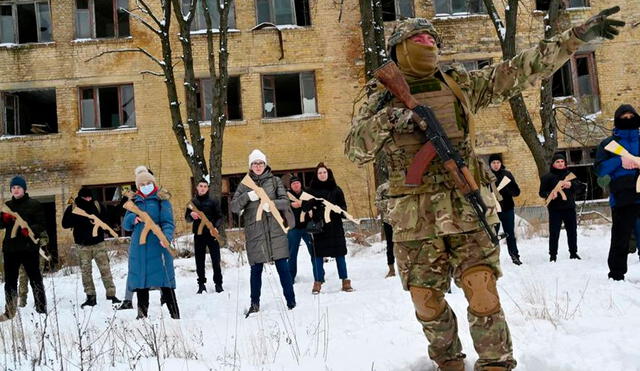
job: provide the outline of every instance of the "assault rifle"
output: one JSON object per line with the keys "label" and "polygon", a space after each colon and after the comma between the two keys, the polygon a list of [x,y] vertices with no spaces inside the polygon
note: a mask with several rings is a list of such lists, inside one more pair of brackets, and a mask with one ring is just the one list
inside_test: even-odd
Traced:
{"label": "assault rifle", "polygon": [[482,227],[489,236],[493,244],[499,244],[499,238],[494,229],[488,222],[486,218],[487,207],[480,194],[479,188],[473,176],[461,156],[451,143],[435,114],[430,107],[422,105],[411,95],[409,87],[400,70],[393,61],[389,61],[374,71],[375,77],[397,98],[426,124],[425,133],[427,141],[420,149],[413,159],[408,171],[405,182],[405,186],[419,186],[422,182],[422,176],[435,156],[439,156],[456,186],[463,194],[473,209]]}
{"label": "assault rifle", "polygon": [[193,203],[194,202],[189,202],[186,207],[196,213],[197,213],[201,221],[197,230],[197,235],[202,235],[205,225],[212,236],[218,240],[222,244],[224,244],[223,240],[217,229],[213,224],[207,217],[204,212],[198,209]]}
{"label": "assault rifle", "polygon": [[177,257],[177,252],[173,249],[171,244],[160,227],[153,220],[149,214],[137,207],[132,200],[134,195],[134,193],[130,191],[125,194],[129,199],[123,204],[123,208],[137,215],[143,224],[144,222],[144,227],[140,235],[139,243],[142,245],[146,244],[147,237],[149,232],[153,232],[172,256]]}
{"label": "assault rifle", "polygon": [[324,219],[325,223],[331,222],[330,215],[332,211],[338,214],[344,215],[347,219],[357,224],[360,224],[360,221],[355,219],[352,215],[338,206],[322,198],[315,197],[308,193],[302,192],[299,199],[303,201],[318,200],[322,202],[324,206]]}
{"label": "assault rifle", "polygon": [[246,175],[241,182],[243,184],[255,192],[258,196],[260,200],[260,204],[257,209],[256,216],[256,220],[258,221],[262,220],[263,204],[268,204],[271,213],[285,233],[287,233],[289,228],[284,226],[284,221],[277,208],[274,202],[269,198],[264,189],[258,186],[249,175]]}

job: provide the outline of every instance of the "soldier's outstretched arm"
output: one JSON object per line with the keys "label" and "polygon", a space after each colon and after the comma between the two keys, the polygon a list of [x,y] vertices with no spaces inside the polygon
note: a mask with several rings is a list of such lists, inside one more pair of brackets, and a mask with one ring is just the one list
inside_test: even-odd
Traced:
{"label": "soldier's outstretched arm", "polygon": [[469,109],[474,113],[491,104],[497,104],[508,99],[534,84],[539,79],[550,77],[556,70],[563,66],[578,49],[581,45],[598,37],[611,39],[619,33],[615,27],[622,27],[625,22],[608,19],[608,16],[619,11],[619,7],[614,7],[603,11],[588,20],[582,25],[574,27],[546,40],[541,40],[537,46],[523,51],[510,60],[503,61],[479,70],[467,72],[452,70],[451,75],[458,83],[463,91],[467,94]]}

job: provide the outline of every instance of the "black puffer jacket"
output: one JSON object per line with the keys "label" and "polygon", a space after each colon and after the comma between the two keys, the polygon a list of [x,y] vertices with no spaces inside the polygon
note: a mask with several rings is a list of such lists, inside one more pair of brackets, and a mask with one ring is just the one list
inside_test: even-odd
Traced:
{"label": "black puffer jacket", "polygon": [[[343,227],[342,215],[331,212],[330,217],[330,223],[324,223],[323,232],[314,234],[314,256],[319,257],[330,257],[345,256],[347,253],[345,234]],[[322,198],[338,206],[347,212],[347,207],[343,191],[335,182],[332,171],[329,168],[328,173],[329,175],[327,180],[323,182],[316,177],[312,182],[308,192],[315,197]],[[315,209],[313,212],[314,218],[319,218],[324,216],[324,207],[318,203],[310,203],[309,205]],[[306,209],[308,205],[304,205]]]}
{"label": "black puffer jacket", "polygon": [[[222,224],[222,213],[218,202],[206,194],[202,196],[196,196],[191,200],[195,207],[202,211],[213,224],[219,230]],[[191,216],[192,210],[187,208],[185,213],[185,217],[186,221],[193,224],[192,228],[192,232],[195,234],[202,220],[194,220]]]}
{"label": "black puffer jacket", "polygon": [[[547,206],[549,210],[560,210],[571,209],[576,207],[575,201],[576,195],[584,191],[584,184],[577,179],[574,179],[570,188],[563,190],[567,197],[567,200],[563,200],[560,195],[550,202],[548,206]],[[539,196],[546,199],[550,194],[554,187],[569,174],[570,170],[566,168],[561,170],[551,167],[550,172],[546,174],[542,177],[539,192]]]}
{"label": "black puffer jacket", "polygon": [[496,178],[495,183],[497,187],[502,181],[504,177],[510,178],[511,182],[499,191],[503,201],[500,201],[500,206],[502,211],[509,211],[514,209],[514,204],[513,197],[516,197],[520,195],[521,191],[514,177],[511,172],[505,169],[504,165],[497,171],[492,171]]}
{"label": "black puffer jacket", "polygon": [[[104,241],[104,230],[100,229],[99,228],[97,236],[92,235],[94,226],[89,218],[78,215],[72,213],[73,205],[69,205],[65,211],[63,216],[62,223],[63,228],[73,228],[74,243],[86,246],[92,246]],[[89,214],[97,215],[103,222],[108,223],[106,208],[103,205],[96,201],[87,201],[79,197],[74,200],[76,207],[80,208]]]}
{"label": "black puffer jacket", "polygon": [[[39,201],[32,199],[27,193],[19,199],[13,198],[5,203],[9,209],[18,214],[25,220],[33,232],[36,238],[41,238],[43,237],[47,239],[44,211]],[[0,228],[6,228],[3,244],[3,251],[7,253],[15,253],[26,250],[34,251],[38,252],[38,246],[28,237],[24,237],[19,230],[15,238],[11,238],[11,231],[15,222],[4,224],[0,217]]]}

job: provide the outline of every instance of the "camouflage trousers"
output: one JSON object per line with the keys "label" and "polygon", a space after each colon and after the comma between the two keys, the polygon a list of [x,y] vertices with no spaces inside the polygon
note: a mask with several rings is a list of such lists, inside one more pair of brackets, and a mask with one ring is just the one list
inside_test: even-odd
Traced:
{"label": "camouflage trousers", "polygon": [[83,288],[86,295],[97,295],[93,281],[92,272],[92,261],[94,259],[101,275],[102,281],[106,291],[106,296],[116,296],[116,291],[112,276],[110,269],[110,265],[107,250],[104,242],[95,245],[89,246],[78,245],[78,248]]}
{"label": "camouflage trousers", "polygon": [[[24,268],[25,267],[20,265],[18,282],[19,304],[22,307],[26,306],[28,297],[29,287],[29,283],[28,276]],[[43,274],[44,271],[46,260],[39,256],[39,263],[40,270]]]}
{"label": "camouflage trousers", "polygon": [[[462,274],[471,267],[488,266],[498,278],[501,274],[499,264],[499,247],[493,245],[484,231],[474,231],[468,233],[449,235],[444,237],[424,240],[395,242],[394,248],[399,272],[404,289],[408,291],[410,287],[434,289],[444,294],[449,291],[452,277],[458,287],[462,287]],[[467,314],[474,347],[479,356],[475,369],[481,371],[483,367],[499,362],[515,368],[510,333],[502,309],[493,314],[485,316],[477,316],[468,309]],[[456,316],[449,305],[444,301],[444,311],[437,317],[427,322],[417,317],[429,342],[428,350],[430,358],[439,364],[452,360],[463,358],[462,347],[458,336]]]}

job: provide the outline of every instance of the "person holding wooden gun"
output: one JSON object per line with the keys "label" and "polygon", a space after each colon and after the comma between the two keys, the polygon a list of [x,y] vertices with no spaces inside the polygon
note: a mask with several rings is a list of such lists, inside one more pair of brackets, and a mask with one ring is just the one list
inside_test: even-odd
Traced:
{"label": "person holding wooden gun", "polygon": [[[203,179],[198,182],[196,189],[196,195],[187,206],[185,214],[185,218],[188,223],[193,223],[192,229],[194,236],[194,251],[196,266],[198,288],[197,295],[206,292],[205,262],[207,247],[211,258],[214,273],[213,278],[216,294],[223,291],[222,283],[223,279],[220,263],[220,243],[212,234],[208,227],[200,229],[199,228],[203,221],[199,213],[202,212],[218,231],[223,222],[221,209],[218,202],[209,196],[209,185],[207,181]],[[197,212],[188,206],[192,204],[200,212]]]}
{"label": "person holding wooden gun", "polygon": [[104,223],[107,219],[107,214],[105,206],[93,198],[91,190],[83,187],[79,190],[78,195],[72,203],[65,210],[62,221],[62,227],[73,229],[74,242],[78,248],[82,281],[87,300],[81,304],[82,308],[86,306],[95,306],[97,302],[96,290],[92,279],[92,263],[94,259],[99,270],[106,293],[106,299],[115,304],[122,302],[116,296],[116,290],[111,273],[108,252],[104,240],[104,233],[108,231],[101,228],[96,229],[96,223],[90,216],[96,217]]}
{"label": "person holding wooden gun", "polygon": [[495,184],[496,190],[500,195],[503,200],[499,200],[500,210],[497,214],[500,220],[500,224],[495,228],[497,232],[501,223],[503,231],[507,234],[506,240],[508,251],[513,263],[517,265],[522,265],[520,258],[515,236],[515,218],[513,197],[519,196],[521,191],[512,173],[506,169],[502,161],[502,156],[499,154],[492,154],[489,158],[489,162],[490,168],[496,178]]}
{"label": "person holding wooden gun", "polygon": [[[390,218],[392,222],[397,264],[404,289],[410,291],[417,317],[429,342],[429,355],[443,370],[464,370],[464,356],[458,336],[455,315],[444,298],[453,276],[457,285],[463,288],[469,303],[468,315],[473,342],[479,357],[475,365],[476,370],[510,370],[516,366],[509,332],[496,289],[496,280],[500,276],[498,240],[492,225],[497,223],[495,204],[488,189],[492,176],[481,170],[473,149],[473,116],[486,107],[503,102],[534,84],[537,80],[549,77],[569,60],[582,44],[601,37],[613,38],[624,23],[607,18],[618,11],[617,7],[606,10],[577,27],[568,30],[549,40],[541,40],[537,46],[523,51],[510,60],[503,61],[476,71],[467,71],[459,63],[442,70],[439,66],[439,51],[444,41],[429,20],[421,18],[398,21],[388,40],[388,54],[398,66],[386,63],[375,72],[378,77],[367,84],[368,98],[354,118],[345,145],[345,152],[352,161],[362,164],[373,161],[381,151],[385,153],[390,185],[389,195],[395,197],[389,202]],[[401,75],[389,81],[384,77]]]}
{"label": "person holding wooden gun", "polygon": [[[617,281],[623,280],[627,270],[628,247],[631,235],[635,228],[637,220],[640,215],[638,206],[640,199],[636,184],[637,184],[640,166],[640,117],[632,105],[623,104],[615,110],[613,135],[603,140],[598,147],[595,164],[599,178],[599,185],[608,186],[610,191],[609,202],[612,212],[612,218],[611,241],[608,259],[609,272],[608,277]],[[622,156],[606,149],[613,141],[626,150],[627,156]]]}
{"label": "person holding wooden gun", "polygon": [[[162,299],[167,305],[171,318],[180,319],[180,314],[175,292],[176,284],[174,266],[174,258],[170,250],[170,242],[173,238],[175,227],[169,193],[159,189],[155,177],[143,166],[138,166],[135,171],[135,180],[137,191],[130,201],[134,203],[136,210],[146,215],[140,216],[128,209],[123,220],[123,229],[133,231],[129,251],[129,267],[127,281],[127,290],[137,293],[138,319],[147,318],[149,303],[149,290],[154,289],[160,289]],[[144,230],[150,227],[158,226],[165,237],[161,239],[153,232],[148,233],[144,242],[142,236]],[[150,219],[146,219],[147,214]]]}
{"label": "person holding wooden gun", "polygon": [[556,153],[551,160],[550,172],[544,175],[541,179],[539,191],[539,196],[548,201],[547,207],[549,214],[549,248],[550,262],[557,261],[558,243],[561,227],[563,223],[566,231],[570,256],[570,259],[582,259],[577,253],[577,222],[575,198],[575,194],[584,191],[584,185],[567,169],[566,162],[566,156],[562,153]]}
{"label": "person holding wooden gun", "polygon": [[[230,205],[231,211],[236,214],[242,215],[245,235],[247,257],[250,267],[251,304],[245,315],[248,316],[259,311],[262,281],[263,264],[274,261],[288,309],[293,309],[296,305],[295,295],[289,269],[288,261],[289,253],[287,235],[287,230],[278,219],[282,220],[281,213],[287,212],[291,213],[287,193],[281,180],[272,174],[271,169],[267,164],[267,158],[265,154],[256,148],[249,155],[249,172],[237,187]],[[293,220],[290,221],[289,226],[293,226]]]}
{"label": "person holding wooden gun", "polygon": [[0,317],[0,321],[12,319],[16,315],[18,294],[17,288],[20,266],[24,267],[33,290],[36,313],[46,313],[47,309],[45,290],[40,265],[40,248],[46,246],[49,240],[46,230],[44,211],[40,203],[26,194],[27,182],[22,176],[14,176],[10,182],[11,199],[1,205],[0,218],[0,229],[5,229],[5,234],[3,242],[3,248],[5,287],[5,312]]}
{"label": "person holding wooden gun", "polygon": [[289,180],[290,187],[289,191],[291,203],[291,207],[295,221],[295,225],[290,228],[287,235],[288,239],[289,255],[288,264],[293,284],[297,274],[297,258],[301,241],[304,241],[311,259],[312,270],[315,279],[317,273],[315,261],[313,254],[313,240],[312,235],[307,229],[307,225],[310,217],[303,210],[303,206],[307,201],[299,200],[304,191],[301,179],[294,175]]}

